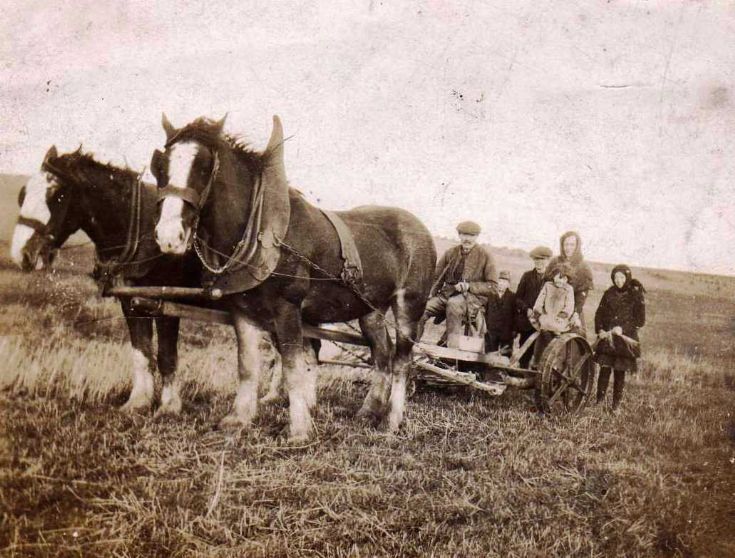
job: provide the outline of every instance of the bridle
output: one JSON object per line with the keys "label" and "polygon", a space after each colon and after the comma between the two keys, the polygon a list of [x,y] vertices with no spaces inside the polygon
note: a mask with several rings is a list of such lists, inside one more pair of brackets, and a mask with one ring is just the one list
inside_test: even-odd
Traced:
{"label": "bridle", "polygon": [[[221,266],[211,261],[217,254],[212,255],[213,250],[202,240],[199,231],[199,224],[202,211],[209,197],[211,190],[219,172],[220,164],[219,154],[216,150],[212,150],[214,159],[211,172],[206,185],[201,194],[189,187],[180,188],[169,184],[158,190],[158,203],[162,202],[166,197],[175,197],[192,207],[195,213],[195,218],[192,227],[192,240],[195,253],[205,269],[211,273],[220,275],[228,271],[249,265],[256,253],[258,245],[262,235],[260,231],[264,196],[264,189],[262,175],[257,176],[252,190],[250,212],[242,237],[225,263]],[[165,148],[169,149],[179,139],[177,133],[165,143]]]}
{"label": "bridle", "polygon": [[[195,234],[198,227],[199,218],[202,210],[208,199],[213,185],[218,173],[220,164],[218,153],[213,150],[213,160],[212,169],[206,185],[201,194],[194,189],[189,187],[181,187],[175,186],[169,183],[164,187],[158,189],[157,200],[159,204],[167,198],[171,197],[180,199],[194,210],[196,216],[193,228]],[[171,139],[166,142],[165,147],[167,150],[176,143],[178,136],[174,135]]]}
{"label": "bridle", "polygon": [[[35,218],[31,218],[19,215],[17,220],[17,224],[26,226],[30,228],[42,239],[47,243],[56,248],[55,243],[58,239],[55,230],[59,223],[63,223],[66,219],[67,214],[71,203],[71,197],[67,193],[63,198],[62,204],[60,210],[51,214],[48,223],[44,223]],[[57,176],[62,173],[47,161],[42,164],[41,170]]]}
{"label": "bridle", "polygon": [[30,218],[19,215],[17,220],[17,224],[26,226],[32,229],[41,237],[52,243],[56,238],[54,234],[49,231],[50,220],[48,224],[44,224],[39,220],[34,218]]}

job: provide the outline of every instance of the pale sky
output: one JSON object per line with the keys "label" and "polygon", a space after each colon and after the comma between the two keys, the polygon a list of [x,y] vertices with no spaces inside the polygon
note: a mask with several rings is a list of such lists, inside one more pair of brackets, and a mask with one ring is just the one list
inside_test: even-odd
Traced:
{"label": "pale sky", "polygon": [[51,143],[66,151],[82,143],[101,158],[142,170],[165,137],[159,122],[162,110],[179,126],[201,115],[218,118],[228,111],[226,130],[265,146],[273,113],[281,115],[287,136],[286,167],[290,182],[320,206],[339,210],[362,204],[399,205],[417,214],[435,234],[453,237],[456,223],[470,218],[483,226],[482,242],[526,249],[544,243],[558,251],[558,236],[570,227],[581,232],[588,259],[735,275],[735,98],[735,2],[677,1],[493,1],[235,2],[175,0],[113,2],[5,0],[0,29],[0,172],[33,173]]}

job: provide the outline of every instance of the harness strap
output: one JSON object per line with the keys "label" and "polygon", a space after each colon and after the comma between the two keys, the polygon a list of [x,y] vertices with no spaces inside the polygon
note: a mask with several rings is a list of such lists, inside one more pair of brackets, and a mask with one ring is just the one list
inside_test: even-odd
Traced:
{"label": "harness strap", "polygon": [[226,272],[240,269],[249,265],[255,254],[259,242],[262,242],[263,234],[260,230],[265,190],[261,176],[258,176],[254,184],[251,196],[250,213],[241,239],[236,246],[232,254],[228,257],[224,264],[220,266],[212,261],[219,259],[217,254],[211,255],[212,250],[206,243],[202,242],[198,230],[198,218],[195,224],[194,249],[200,261],[206,270],[215,275],[220,275]]}
{"label": "harness strap", "polygon": [[336,231],[340,242],[341,256],[343,260],[343,268],[341,274],[341,278],[343,282],[354,285],[358,284],[362,281],[363,271],[360,256],[355,243],[353,235],[343,220],[334,212],[321,209],[322,213],[326,216]]}
{"label": "harness strap", "polygon": [[143,186],[141,173],[137,180],[131,195],[131,201],[126,244],[123,250],[119,256],[103,261],[96,257],[94,276],[104,283],[109,282],[126,264],[130,264],[138,251],[140,240],[140,234],[142,203],[142,192]]}
{"label": "harness strap", "polygon": [[169,184],[162,188],[158,189],[158,196],[157,200],[159,204],[161,202],[167,197],[173,197],[181,199],[196,209],[200,209],[200,200],[201,198],[198,192],[192,188],[179,188]]}
{"label": "harness strap", "polygon": [[26,226],[32,229],[40,235],[49,237],[53,239],[53,235],[47,232],[47,225],[38,220],[34,218],[28,218],[21,215],[17,220],[17,224]]}

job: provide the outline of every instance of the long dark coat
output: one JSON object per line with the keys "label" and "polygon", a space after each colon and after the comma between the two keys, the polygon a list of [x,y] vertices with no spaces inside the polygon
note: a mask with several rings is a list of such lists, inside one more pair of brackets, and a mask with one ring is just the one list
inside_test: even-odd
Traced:
{"label": "long dark coat", "polygon": [[[621,327],[624,335],[639,342],[638,329],[645,325],[645,291],[642,285],[636,280],[631,278],[630,269],[626,266],[616,266],[613,270],[611,278],[616,272],[621,271],[626,274],[627,281],[621,290],[614,285],[605,291],[595,315],[595,332],[608,331],[617,326]],[[640,344],[634,345],[627,343],[618,336],[614,336],[610,339],[604,339],[599,342],[596,349],[597,361],[604,366],[609,366],[621,370],[636,370],[636,359],[641,356]]]}

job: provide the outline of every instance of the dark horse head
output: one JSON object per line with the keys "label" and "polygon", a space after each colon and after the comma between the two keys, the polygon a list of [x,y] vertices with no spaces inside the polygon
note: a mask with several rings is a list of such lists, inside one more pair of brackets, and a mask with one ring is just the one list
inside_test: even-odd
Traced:
{"label": "dark horse head", "polygon": [[59,158],[56,147],[52,146],[45,155],[40,171],[30,177],[19,193],[18,202],[20,209],[19,216],[13,235],[11,247],[11,257],[22,270],[42,269],[52,264],[58,248],[80,227],[78,209],[72,202],[71,189],[58,164]]}
{"label": "dark horse head", "polygon": [[98,162],[90,155],[81,151],[81,147],[74,152],[59,155],[54,145],[46,154],[39,173],[32,176],[21,191],[19,197],[20,213],[12,240],[11,257],[25,271],[47,267],[51,264],[57,251],[71,235],[82,229],[95,244],[99,257],[111,256],[125,245],[131,191],[139,176],[135,171]]}
{"label": "dark horse head", "polygon": [[[154,151],[151,162],[151,171],[157,179],[159,190],[159,215],[155,231],[157,241],[162,253],[183,254],[191,247],[200,220],[206,226],[212,213],[216,213],[222,221],[235,224],[243,222],[239,211],[248,210],[251,192],[249,187],[271,162],[271,154],[280,148],[283,138],[279,119],[275,119],[273,134],[265,151],[258,154],[236,139],[223,133],[225,117],[218,121],[200,118],[177,130],[163,114],[162,122],[166,135],[165,151]],[[216,231],[220,238],[240,238],[242,233],[235,228],[231,231]],[[233,248],[225,241],[218,249],[228,251]],[[237,194],[231,199],[226,198],[225,191]],[[227,220],[227,214],[232,214],[232,218]]]}

